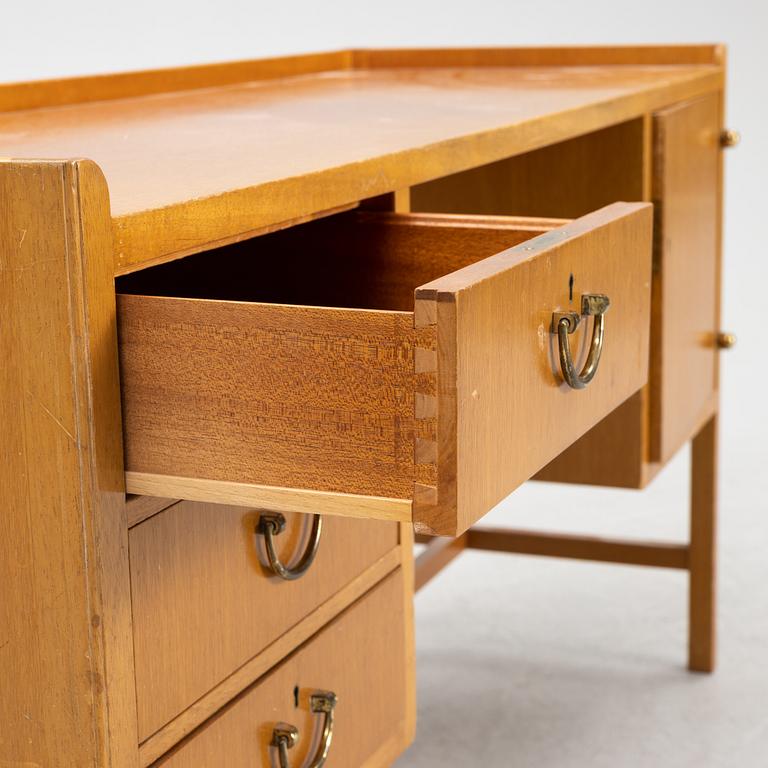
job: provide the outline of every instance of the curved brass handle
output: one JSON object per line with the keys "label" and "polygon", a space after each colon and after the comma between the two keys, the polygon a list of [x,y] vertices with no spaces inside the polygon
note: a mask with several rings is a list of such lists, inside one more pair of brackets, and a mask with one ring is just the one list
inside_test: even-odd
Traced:
{"label": "curved brass handle", "polygon": [[285,529],[286,523],[284,516],[279,513],[265,513],[260,516],[256,529],[257,533],[264,536],[267,555],[271,569],[276,575],[285,580],[296,580],[305,573],[311,565],[318,551],[322,529],[322,516],[313,514],[313,523],[307,548],[296,566],[288,569],[280,560],[275,548],[274,536],[279,534]]}
{"label": "curved brass handle", "polygon": [[[323,730],[315,756],[306,768],[321,768],[327,760],[332,740],[334,711],[337,701],[336,695],[332,692],[320,692],[313,693],[310,699],[310,708],[313,713],[324,714],[324,721]],[[292,725],[279,725],[273,731],[271,745],[277,748],[280,768],[290,768],[288,752],[299,740],[299,731]]]}
{"label": "curved brass handle", "polygon": [[573,389],[584,389],[595,376],[600,361],[603,345],[605,326],[604,316],[610,305],[609,297],[601,294],[583,294],[581,300],[581,315],[594,316],[592,336],[588,356],[580,373],[576,371],[573,363],[568,336],[574,332],[579,324],[581,316],[575,312],[554,312],[552,318],[551,332],[556,333],[558,337],[560,365],[564,381]]}

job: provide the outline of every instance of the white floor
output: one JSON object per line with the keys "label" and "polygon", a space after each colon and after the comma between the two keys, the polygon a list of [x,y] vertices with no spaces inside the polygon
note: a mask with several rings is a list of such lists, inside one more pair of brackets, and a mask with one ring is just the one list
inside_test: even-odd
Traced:
{"label": "white floor", "polygon": [[[743,388],[731,387],[733,405],[724,418],[721,487],[719,668],[714,676],[690,674],[685,670],[687,582],[684,572],[474,552],[464,553],[428,585],[417,596],[418,727],[416,741],[396,768],[456,767],[553,768],[707,768],[714,767],[763,768],[768,765],[768,474],[763,436],[765,411],[737,402],[736,389],[747,392],[748,375]],[[485,519],[491,524],[683,541],[687,536],[687,502],[688,452],[684,450],[645,492],[528,484]]]}

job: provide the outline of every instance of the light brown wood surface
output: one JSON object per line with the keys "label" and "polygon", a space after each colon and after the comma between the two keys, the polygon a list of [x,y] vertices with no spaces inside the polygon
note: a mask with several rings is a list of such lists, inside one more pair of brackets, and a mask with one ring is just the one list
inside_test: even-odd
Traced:
{"label": "light brown wood surface", "polygon": [[[388,766],[413,737],[415,718],[412,607],[413,563],[407,551],[414,515],[423,529],[455,531],[474,517],[451,484],[488,429],[463,428],[461,394],[483,393],[455,338],[462,316],[414,294],[412,289],[558,226],[556,222],[457,218],[451,228],[440,216],[370,218],[375,241],[339,237],[338,222],[366,217],[339,213],[361,206],[405,212],[440,193],[446,210],[572,217],[619,198],[663,201],[654,295],[653,386],[632,396],[561,457],[557,478],[643,486],[662,464],[693,433],[689,668],[710,672],[715,664],[717,362],[703,325],[718,331],[721,157],[711,143],[723,121],[724,52],[717,46],[650,46],[620,48],[355,51],[0,87],[1,154],[64,160],[0,160],[0,297],[6,312],[0,326],[0,420],[4,428],[0,473],[0,765],[145,768],[211,718],[171,760],[173,765],[232,764],[224,744],[247,766],[262,760],[269,717],[261,721],[261,695],[286,704],[285,719],[299,712],[303,734],[314,722],[292,699],[295,682],[241,693],[362,596],[384,595],[361,633],[346,630],[332,645],[351,691],[351,739],[334,743],[343,765]],[[164,505],[187,494],[200,500],[380,517],[399,522],[401,547],[388,550],[139,744],[127,531],[158,524]],[[236,346],[241,329],[209,324],[196,361],[173,347],[179,338],[146,314],[137,318],[147,361],[170,361],[196,381],[171,408],[189,419],[172,441],[143,449],[175,474],[129,471],[127,489],[168,499],[125,499],[113,278],[173,259],[213,287],[282,292],[255,299],[295,314],[293,303],[321,294],[322,317],[352,317],[364,324],[335,337],[312,329],[300,351],[313,370],[292,359],[293,381],[270,378],[274,358],[263,347],[251,362],[235,358],[243,383],[236,391],[206,389],[225,370],[227,345]],[[477,531],[459,540],[493,548],[679,566],[686,548],[508,535]],[[275,440],[240,456],[235,479],[202,479],[197,469],[233,458],[202,442],[194,428],[200,394],[232,439],[264,433]],[[342,360],[351,372],[350,387],[322,417],[294,396],[293,385],[311,375],[319,393]],[[333,462],[350,440],[364,491],[355,494],[290,486],[291,464],[344,487],[345,471]],[[540,420],[518,431],[508,455],[538,464],[537,451],[564,435]],[[184,561],[181,546],[155,553],[181,571],[218,554],[202,534],[220,522],[210,516],[178,537],[209,557]],[[257,407],[243,421],[234,416],[255,380],[274,390],[265,431]],[[497,451],[470,505],[486,508],[514,473],[499,472]],[[167,389],[146,387],[143,406],[165,408],[163,399],[186,386],[165,370]],[[683,409],[673,405],[682,395],[670,375],[682,364],[694,379]],[[347,405],[381,386],[383,412],[371,398],[359,411]],[[261,475],[271,465],[269,485],[238,481],[245,470]],[[157,588],[179,595],[189,586],[156,576]],[[292,667],[309,643],[279,669],[329,669],[318,662]],[[139,428],[157,439],[164,422],[147,419]],[[441,389],[434,375],[438,362],[454,374]],[[173,333],[192,334],[181,311]],[[374,653],[371,684],[361,648]],[[607,318],[607,344],[617,317],[615,303]],[[398,695],[368,698],[379,684]],[[279,341],[285,328],[270,325],[266,337]],[[703,254],[713,267],[694,274]],[[594,422],[599,413],[586,408],[579,417]],[[373,701],[383,716],[365,719]],[[437,462],[450,468],[440,485]],[[152,334],[169,346],[157,354]],[[361,307],[348,308],[350,287]],[[219,353],[223,366],[204,364]]]}
{"label": "light brown wood surface", "polygon": [[[651,120],[646,116],[536,150],[418,186],[412,190],[411,200],[414,210],[481,214],[578,217],[618,200],[651,200],[652,143]],[[645,388],[608,415],[536,475],[540,480],[636,487],[646,484],[650,474],[646,461],[649,437],[647,406],[648,396]]]}
{"label": "light brown wood surface", "polygon": [[[454,535],[463,531],[604,416],[643,385],[647,378],[648,336],[650,301],[651,207],[646,204],[618,203],[417,289],[416,325],[437,324],[437,368],[433,391],[437,393],[437,446],[426,456],[437,466],[437,482],[433,496],[418,487],[414,508],[414,522],[423,532]],[[599,372],[585,390],[570,390],[557,371],[556,339],[550,332],[552,311],[577,306],[583,293],[606,293],[613,302],[606,318],[606,338]],[[576,333],[586,335],[587,322]]]}
{"label": "light brown wood surface", "polygon": [[411,191],[411,208],[415,211],[487,215],[576,218],[620,200],[634,201],[645,200],[648,196],[646,175],[650,171],[643,117],[629,121],[459,173],[449,175],[414,187]]}
{"label": "light brown wood surface", "polygon": [[192,90],[347,69],[371,69],[404,66],[434,67],[457,66],[485,67],[494,66],[522,66],[689,65],[724,64],[724,49],[721,45],[681,45],[531,47],[515,48],[342,50],[253,60],[244,60],[170,68],[16,83],[0,84],[0,111],[13,111],[128,98],[172,91]]}
{"label": "light brown wood surface", "polygon": [[[145,768],[166,752],[217,712],[330,621],[400,565],[407,565],[407,553],[400,547],[392,550],[310,613],[263,650],[189,707],[177,717],[142,743],[139,748],[140,765]],[[412,591],[412,580],[408,580],[403,587]],[[405,625],[406,637],[411,637],[414,632]]]}
{"label": "light brown wood surface", "polygon": [[136,525],[160,512],[178,501],[178,498],[161,498],[148,495],[137,495],[129,493],[126,497],[126,511],[128,527]]}
{"label": "light brown wood surface", "polygon": [[[292,724],[300,730],[299,742],[290,752],[292,765],[304,765],[313,752],[321,722],[319,718],[308,711],[309,696],[316,690],[331,690],[338,696],[331,749],[328,764],[344,768],[375,767],[368,760],[393,740],[401,751],[410,740],[406,720],[406,701],[410,695],[406,673],[406,650],[403,643],[404,615],[402,572],[398,570],[218,715],[157,765],[172,768],[226,767],[235,768],[274,764],[275,756],[269,744],[274,726],[281,722]],[[298,707],[295,698],[296,687],[298,691]]]}
{"label": "light brown wood surface", "polygon": [[[330,514],[348,508],[347,514],[409,520],[410,506],[388,501],[379,504],[341,494],[411,500],[414,481],[434,482],[433,468],[414,464],[414,442],[428,426],[415,422],[415,411],[424,405],[412,395],[423,377],[415,348],[429,344],[413,326],[414,287],[560,225],[560,220],[347,214],[123,278],[118,290],[149,294],[119,296],[120,340],[127,471],[130,492],[233,503],[269,504],[276,496],[285,497],[281,507],[301,502],[301,511],[313,511],[315,500]],[[299,501],[289,488],[336,494],[320,498],[314,493]],[[163,295],[194,296],[177,300]]]}
{"label": "light brown wood surface", "polygon": [[471,549],[595,561],[678,569],[687,569],[689,565],[689,547],[685,544],[662,542],[620,540],[597,537],[495,528],[475,527],[468,532],[466,546]]}
{"label": "light brown wood surface", "polygon": [[427,537],[427,545],[426,549],[419,554],[415,562],[415,590],[418,591],[428,583],[453,560],[466,549],[469,532],[465,532],[455,538],[447,537]]}
{"label": "light brown wood surface", "polygon": [[[397,68],[333,71],[188,90],[195,76],[203,87],[224,77],[219,70],[172,75],[168,83],[187,90],[157,94],[158,75],[143,77],[149,96],[0,113],[0,142],[6,155],[22,157],[89,157],[103,169],[109,184],[114,222],[115,273],[125,273],[155,262],[175,258],[270,227],[534,149],[644,114],[659,107],[721,87],[722,70],[719,64],[563,66],[401,66],[407,59],[402,53]],[[87,92],[111,89],[103,82],[81,86]],[[17,89],[6,96],[7,103],[28,98]],[[79,86],[61,86],[74,100]],[[308,63],[305,72],[319,66],[319,60]]]}
{"label": "light brown wood surface", "polygon": [[[149,294],[119,296],[122,379],[129,487],[165,496],[190,496],[178,486],[195,484],[202,498],[224,502],[216,493],[229,485],[308,489],[336,494],[360,494],[415,500],[414,522],[428,533],[459,533],[646,381],[651,209],[621,204],[569,225],[550,219],[400,214],[347,214],[219,251],[217,259],[205,254],[120,280],[119,290]],[[551,311],[577,303],[582,292],[608,292],[614,300],[603,376],[584,393],[569,392],[552,366],[557,357],[549,330]],[[483,470],[485,449],[500,436],[512,444],[534,427],[539,439],[522,450],[501,453]],[[451,454],[458,455],[465,486],[460,495],[452,485]],[[439,322],[437,312],[454,311],[457,325]],[[269,281],[259,282],[256,265],[266,263]],[[542,433],[530,419],[543,419],[551,426]],[[449,414],[460,403],[458,430]],[[371,516],[390,515],[368,505]],[[570,275],[577,295],[569,297]],[[456,380],[463,388],[454,402]]]}
{"label": "light brown wood surface", "polygon": [[720,45],[707,45],[685,44],[681,45],[530,46],[511,48],[439,48],[367,49],[351,51],[353,68],[433,67],[457,66],[468,67],[521,67],[533,66],[556,67],[573,66],[586,67],[605,66],[686,65],[722,64],[724,59],[724,47]]}
{"label": "light brown wood surface", "polygon": [[720,102],[718,93],[665,110],[654,116],[654,175],[653,196],[657,212],[657,264],[654,273],[654,337],[650,384],[651,460],[665,462],[692,436],[717,387],[716,371],[719,294],[718,270],[720,223]]}
{"label": "light brown wood surface", "polygon": [[[408,523],[401,523],[399,527],[400,535],[400,542],[403,600],[404,604],[403,643],[405,650],[404,666],[406,691],[404,726],[403,730],[406,744],[410,744],[415,737],[417,722],[417,694],[414,601],[415,583],[414,534],[413,527]],[[382,755],[381,765],[388,765],[400,753],[391,747],[389,756]],[[379,764],[372,760],[371,765]]]}
{"label": "light brown wood surface", "polygon": [[704,424],[692,441],[691,470],[689,620],[689,667],[692,671],[713,672],[716,666],[717,592],[717,470],[718,464],[717,447],[718,418],[716,414]]}
{"label": "light brown wood surface", "polygon": [[717,362],[715,335],[719,325],[719,259],[720,243],[721,153],[717,145],[721,120],[721,96],[717,92],[704,98],[676,106],[657,114],[651,123],[653,143],[646,151],[653,180],[648,193],[656,207],[652,316],[652,333],[649,386],[586,434],[539,474],[537,479],[643,488],[663,465],[716,410]]}
{"label": "light brown wood surface", "polygon": [[[261,508],[281,512],[297,512],[305,514],[322,514],[396,521],[412,521],[412,503],[409,499],[326,492],[306,489],[288,488],[194,478],[186,478],[166,475],[130,472],[126,474],[126,487],[131,493],[140,494],[171,493],[176,497],[192,501],[203,501]],[[136,508],[131,508],[128,513],[141,512]]]}
{"label": "light brown wood surface", "polygon": [[0,421],[3,427],[0,485],[3,506],[0,529],[0,764],[17,766],[137,766],[136,717],[130,633],[130,609],[113,293],[109,260],[111,236],[107,190],[99,170],[87,162],[2,162],[0,168],[0,295],[4,312],[0,337],[5,363],[0,368]]}
{"label": "light brown wood surface", "polygon": [[[126,429],[126,467],[132,472],[354,494],[408,498],[413,477],[412,426],[413,399],[412,366],[413,331],[411,314],[212,301],[123,296],[119,298],[123,400]],[[159,486],[156,495],[176,495]]]}
{"label": "light brown wood surface", "polygon": [[[253,657],[336,592],[397,546],[399,537],[397,524],[325,517],[318,554],[310,569],[299,580],[287,582],[272,574],[267,564],[263,538],[255,533],[260,512],[243,508],[182,501],[131,530],[129,539],[139,739],[143,741]],[[295,562],[305,547],[311,520],[307,515],[286,515],[287,529],[275,539],[282,562]]]}
{"label": "light brown wood surface", "polygon": [[[413,210],[452,212],[578,217],[618,200],[651,200],[652,136],[650,117],[646,116],[461,173],[452,175],[415,187],[412,192]],[[649,437],[647,387],[643,389],[613,411],[540,471],[534,478],[547,481],[609,485],[634,488],[642,486],[650,480],[653,468],[646,463]]]}

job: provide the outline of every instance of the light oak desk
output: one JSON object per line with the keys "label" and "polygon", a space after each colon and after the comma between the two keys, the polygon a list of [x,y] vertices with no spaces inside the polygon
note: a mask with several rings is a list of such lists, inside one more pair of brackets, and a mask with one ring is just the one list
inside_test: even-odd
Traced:
{"label": "light oak desk", "polygon": [[[368,766],[388,766],[414,738],[413,593],[465,547],[686,569],[690,580],[690,669],[710,672],[714,666],[715,503],[719,348],[733,343],[719,328],[722,148],[736,139],[723,129],[724,53],[718,46],[564,49],[356,51],[0,87],[0,318],[2,458],[0,465],[0,767],[169,766]],[[693,440],[690,543],[674,545],[533,534],[475,527],[482,516],[528,478],[642,488],[682,445]],[[413,531],[432,542],[414,566]]]}

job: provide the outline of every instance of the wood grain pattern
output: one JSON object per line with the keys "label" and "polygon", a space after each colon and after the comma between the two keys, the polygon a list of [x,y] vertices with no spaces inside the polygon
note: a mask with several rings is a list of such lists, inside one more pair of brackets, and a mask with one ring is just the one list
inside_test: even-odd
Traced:
{"label": "wood grain pattern", "polygon": [[[374,767],[368,760],[398,734],[401,751],[409,742],[405,714],[409,683],[406,676],[406,650],[402,641],[404,629],[403,573],[399,570],[386,579],[310,641],[157,764],[169,768],[200,767],[250,768],[255,763],[270,765],[275,753],[269,745],[273,728],[277,722],[291,723],[300,730],[300,741],[291,751],[292,764],[304,765],[315,745],[319,719],[308,710],[308,698],[314,690],[332,690],[338,697],[329,763],[344,768]],[[298,686],[298,707],[293,692]]]}
{"label": "wood grain pattern", "polygon": [[179,498],[160,498],[149,495],[137,495],[129,493],[126,497],[126,507],[127,523],[129,528],[135,526],[158,513],[177,502]]}
{"label": "wood grain pattern", "polygon": [[231,86],[239,83],[299,76],[348,68],[351,63],[351,53],[346,50],[292,56],[236,61],[169,68],[16,83],[0,84],[0,111],[18,111],[139,97],[172,92]]}
{"label": "wood grain pattern", "polygon": [[135,97],[161,93],[225,86],[245,82],[297,76],[346,69],[403,66],[467,66],[478,67],[491,66],[682,65],[723,64],[724,48],[718,45],[664,45],[666,46],[534,47],[511,49],[479,48],[475,49],[343,50],[252,60],[237,61],[111,74],[0,84],[0,111],[14,111]]}
{"label": "wood grain pattern", "polygon": [[[537,150],[417,186],[411,191],[414,210],[484,214],[552,215],[578,217],[618,200],[651,200],[652,138],[650,119],[646,116]],[[651,467],[646,463],[648,452],[648,395],[645,387],[616,409],[539,472],[534,479],[559,482],[599,484],[633,488],[642,486],[650,479]]]}
{"label": "wood grain pattern", "polygon": [[413,312],[415,287],[487,257],[565,223],[564,219],[417,214],[407,215],[365,212],[349,212],[191,256],[182,260],[122,277],[117,282],[118,293],[329,307]]}
{"label": "wood grain pattern", "polygon": [[[258,504],[311,511],[316,503],[323,512],[409,520],[413,482],[435,483],[429,448],[433,444],[434,398],[418,352],[435,343],[432,332],[413,328],[414,290],[417,285],[465,266],[562,224],[562,220],[381,214],[346,214],[120,279],[118,290],[150,294],[119,296],[122,379],[128,488],[130,492],[191,499]],[[421,440],[427,454],[413,450]]]}
{"label": "wood grain pattern", "polygon": [[217,712],[334,618],[398,567],[405,554],[402,548],[391,551],[281,636],[261,653],[249,661],[169,723],[142,743],[139,749],[140,765],[145,768],[151,764]]}
{"label": "wood grain pattern", "polygon": [[593,485],[637,489],[645,487],[660,466],[647,463],[648,433],[648,395],[647,386],[628,399],[600,421],[535,475],[533,479],[543,481]]}
{"label": "wood grain pattern", "polygon": [[[130,490],[190,498],[185,488],[196,487],[197,498],[223,502],[216,490],[270,494],[276,487],[414,500],[414,522],[428,533],[454,534],[466,528],[558,451],[643,384],[646,373],[646,302],[650,288],[644,276],[650,262],[650,214],[625,204],[569,225],[550,219],[364,213],[304,226],[303,232],[278,233],[263,243],[226,249],[222,273],[210,275],[202,256],[185,265],[167,265],[121,282],[121,290],[193,295],[195,299],[130,295],[119,296],[123,397]],[[570,274],[578,291],[607,290],[614,300],[615,355],[603,382],[580,396],[578,414],[559,388],[553,369],[548,307],[567,306]],[[454,488],[457,456],[481,455],[480,442],[496,440],[501,422],[506,440],[533,427],[510,413],[506,388],[512,374],[529,384],[516,394],[520,403],[539,397],[538,410],[553,426],[535,448],[491,460],[492,467],[466,476],[467,486],[487,489],[476,495]],[[318,271],[267,266],[269,289],[254,287],[247,270],[255,263],[295,266],[287,256],[309,240],[315,246],[311,255],[328,252],[335,279],[323,282]],[[474,380],[493,361],[505,386],[490,384],[477,405],[477,382],[455,399],[456,376]],[[414,313],[402,311],[419,279],[450,273],[415,290]],[[252,295],[286,304],[244,303]],[[240,266],[227,270],[230,256],[240,256]],[[365,310],[335,308],[345,300]],[[371,263],[354,260],[362,251],[371,254]],[[245,260],[257,247],[262,261]],[[626,216],[638,231],[618,223]],[[463,421],[458,432],[459,402]],[[307,301],[331,306],[309,307]]]}
{"label": "wood grain pattern", "polygon": [[427,548],[417,556],[415,563],[415,591],[419,591],[452,561],[463,552],[467,545],[469,531],[464,533],[455,538],[441,537],[430,538]]}
{"label": "wood grain pattern", "polygon": [[172,493],[174,497],[195,501],[251,506],[279,512],[297,512],[307,514],[336,515],[394,521],[410,521],[412,517],[412,500],[386,497],[324,492],[297,488],[287,488],[154,474],[126,472],[126,486],[129,491],[136,494]]}
{"label": "wood grain pattern", "polygon": [[641,200],[650,199],[644,188],[646,157],[644,119],[638,118],[574,138],[460,173],[446,176],[414,187],[411,193],[411,204],[414,211],[509,216],[577,218],[619,200]]}
{"label": "wood grain pattern", "polygon": [[110,266],[111,236],[107,190],[99,170],[89,162],[1,162],[0,167],[0,291],[5,319],[0,325],[0,344],[9,365],[0,366],[0,421],[3,425],[0,491],[4,511],[0,518],[0,754],[4,764],[57,766],[94,765],[127,768],[137,765],[135,700],[130,635],[130,611],[113,291]]}
{"label": "wood grain pattern", "polygon": [[540,473],[537,479],[643,488],[684,442],[691,438],[716,409],[717,359],[713,337],[719,325],[719,306],[721,159],[715,143],[721,121],[721,97],[714,93],[706,98],[671,108],[653,117],[653,146],[644,150],[652,173],[652,195],[656,208],[649,387],[592,429]]}
{"label": "wood grain pattern", "polygon": [[[411,523],[401,523],[399,527],[404,614],[403,631],[403,643],[405,650],[404,670],[406,682],[406,698],[404,710],[403,731],[406,746],[412,742],[415,737],[417,721],[417,705],[416,694],[417,690],[414,605],[415,579],[414,543],[414,532]],[[401,751],[404,747],[401,739],[397,739],[386,754],[381,754],[379,762],[371,761],[370,765],[389,765],[398,753],[393,747],[397,746]]]}
{"label": "wood grain pattern", "polygon": [[724,47],[720,45],[687,45],[566,46],[534,46],[514,48],[496,48],[490,47],[459,49],[455,48],[391,49],[352,50],[352,66],[367,68],[421,67],[527,67],[531,66],[552,67],[577,66],[587,67],[620,65],[629,66],[722,64],[724,56]]}
{"label": "wood grain pattern", "polygon": [[[383,312],[131,296],[119,296],[122,383],[127,469],[132,472],[366,495],[409,498],[413,473],[412,430],[412,321],[410,313]],[[154,495],[175,495],[164,489]]]}
{"label": "wood grain pattern", "polygon": [[[651,211],[650,205],[618,203],[418,289],[416,323],[420,322],[418,303],[435,305],[435,311],[423,313],[427,322],[437,317],[438,463],[437,504],[416,500],[413,521],[423,532],[450,535],[459,534],[646,382],[650,301]],[[553,367],[553,338],[549,332],[552,311],[578,303],[580,293],[607,293],[613,302],[607,319],[606,341],[599,373],[584,391],[569,390]],[[570,275],[574,275],[574,298],[569,297]]]}
{"label": "wood grain pattern", "polygon": [[717,471],[718,419],[716,414],[701,428],[692,441],[691,466],[689,619],[689,649],[688,666],[692,671],[713,672],[716,664],[717,594]]}
{"label": "wood grain pattern", "polygon": [[650,389],[651,460],[665,462],[691,437],[717,386],[716,376],[719,291],[718,286],[720,217],[720,106],[718,93],[674,107],[654,115],[654,174],[653,195],[657,212],[658,259],[654,276],[654,353],[651,358]]}
{"label": "wood grain pattern", "polygon": [[[115,270],[118,274],[191,253],[266,228],[515,155],[640,116],[649,111],[723,87],[720,65],[640,66],[607,64],[597,67],[440,67],[346,70],[138,97],[1,113],[0,137],[6,156],[89,157],[101,166],[108,180],[114,220]],[[196,75],[204,85],[208,78],[202,71]],[[191,76],[177,78],[188,88]]]}
{"label": "wood grain pattern", "polygon": [[[0,295],[5,310],[0,346],[11,365],[0,366],[0,421],[5,426],[0,475],[0,643],[0,762],[16,765],[146,767],[210,718],[215,718],[168,759],[180,765],[220,764],[230,742],[242,764],[252,764],[271,722],[257,734],[246,701],[280,700],[293,716],[292,685],[280,685],[279,696],[252,684],[396,568],[398,584],[366,625],[366,632],[395,616],[370,643],[354,632],[334,644],[356,686],[362,678],[359,639],[385,661],[371,669],[396,696],[375,698],[376,706],[390,706],[381,722],[368,719],[342,747],[341,759],[365,768],[389,764],[412,738],[415,718],[411,603],[414,567],[407,553],[414,502],[426,528],[458,529],[458,516],[422,515],[464,492],[462,469],[486,429],[467,430],[465,396],[477,371],[455,343],[466,306],[413,297],[413,287],[476,262],[494,239],[494,254],[514,229],[519,243],[527,237],[520,222],[456,220],[454,229],[436,216],[367,224],[388,234],[339,250],[338,213],[381,195],[400,213],[412,207],[411,187],[479,167],[520,174],[504,194],[519,214],[577,216],[565,203],[598,207],[597,199],[650,199],[651,113],[658,133],[654,194],[664,199],[665,265],[676,264],[680,234],[691,221],[688,244],[705,235],[690,213],[709,205],[714,219],[714,318],[718,303],[721,155],[712,174],[712,146],[694,124],[722,125],[724,52],[718,45],[625,48],[344,52],[123,75],[0,86],[0,138],[5,156],[92,157],[94,161],[0,161]],[[328,346],[355,372],[329,424],[309,410],[331,457],[347,431],[380,452],[404,496],[357,494],[145,472],[128,473],[129,489],[158,494],[176,492],[282,509],[367,514],[400,521],[400,543],[138,745],[128,558],[128,526],[157,525],[163,500],[125,501],[112,276],[243,240],[259,239],[214,252],[233,284],[259,288],[280,283],[305,296],[318,288],[343,313],[386,316],[379,335],[345,333],[334,341],[312,329],[299,353],[325,360],[315,384],[322,385]],[[709,671],[714,667],[717,360],[695,412],[655,432],[655,455],[662,460],[686,434],[697,433],[693,446],[689,667]],[[633,471],[610,478],[642,485],[662,466],[649,460],[649,415],[662,428],[670,412],[656,410],[641,391],[590,434],[619,457],[623,424],[644,436],[627,451]],[[252,434],[258,412],[241,424],[236,414],[255,373],[242,365],[240,390],[219,389],[213,412],[238,435]],[[204,357],[237,346],[239,329],[210,334],[190,370],[205,386],[225,368],[208,366]],[[286,447],[306,410],[299,402],[285,415],[274,401],[274,434],[286,438],[276,464],[300,463]],[[670,293],[655,290],[656,331],[672,324],[671,338],[689,345],[691,329],[662,308]],[[524,436],[544,434],[548,444],[560,439],[560,423],[517,432],[511,456],[536,457]],[[373,385],[386,388],[384,423],[371,402],[335,418]],[[700,183],[716,190],[688,201],[684,165],[699,156]],[[673,367],[662,344],[652,364],[662,399]],[[290,262],[305,231],[327,248],[304,252],[302,267]],[[273,260],[258,250],[288,226]],[[369,699],[353,693],[354,717],[370,713]],[[480,484],[479,504],[487,507],[499,489]],[[157,454],[173,464],[181,451],[172,441]],[[375,377],[382,358],[397,372],[383,382]],[[367,310],[344,307],[350,285]],[[197,461],[194,429],[181,446]],[[709,271],[691,283],[709,292]],[[652,553],[678,562],[682,549]],[[197,392],[183,402],[191,422]],[[267,329],[272,340],[284,334],[282,322]],[[268,364],[255,374],[270,389]],[[361,272],[386,276],[361,285]],[[642,195],[617,193],[641,182]],[[199,549],[200,531],[184,532]],[[480,182],[464,196],[487,193]],[[316,279],[324,268],[336,282]],[[294,376],[307,376],[294,359]],[[157,579],[167,591],[181,586]]]}
{"label": "wood grain pattern", "polygon": [[497,528],[474,527],[467,532],[467,548],[501,552],[637,565],[678,569],[689,569],[689,548],[687,544],[660,542],[620,540],[569,534],[558,534]]}
{"label": "wood grain pattern", "polygon": [[[182,501],[131,530],[129,538],[136,679],[140,741],[147,738],[265,648],[323,602],[398,545],[399,536],[397,524],[325,517],[318,555],[308,572],[299,580],[286,583],[269,571],[262,538],[255,534],[259,513],[252,509]],[[287,514],[287,529],[277,537],[277,550],[283,562],[294,562],[303,550],[311,517]]]}

